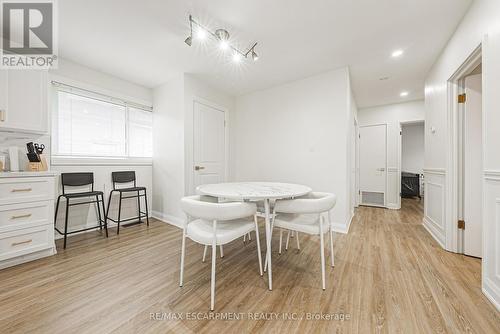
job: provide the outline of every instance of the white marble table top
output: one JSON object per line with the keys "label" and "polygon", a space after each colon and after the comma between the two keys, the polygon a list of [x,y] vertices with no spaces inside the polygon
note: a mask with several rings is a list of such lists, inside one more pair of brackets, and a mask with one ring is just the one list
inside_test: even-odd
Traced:
{"label": "white marble table top", "polygon": [[233,183],[229,183],[209,184],[198,186],[197,189],[198,194],[227,199],[232,200],[250,200],[281,199],[299,197],[307,194],[311,192],[311,188],[301,185],[295,184],[268,182],[235,182]]}

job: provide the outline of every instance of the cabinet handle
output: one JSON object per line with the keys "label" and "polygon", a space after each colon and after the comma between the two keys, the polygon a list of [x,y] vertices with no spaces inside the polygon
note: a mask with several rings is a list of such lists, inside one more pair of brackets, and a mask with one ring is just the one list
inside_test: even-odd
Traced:
{"label": "cabinet handle", "polygon": [[32,214],[23,214],[25,215],[12,216],[11,219],[15,219],[28,218],[32,216]]}
{"label": "cabinet handle", "polygon": [[11,192],[28,192],[32,191],[32,188],[26,188],[22,189],[12,189]]}
{"label": "cabinet handle", "polygon": [[5,110],[0,110],[0,121],[3,122],[5,121]]}
{"label": "cabinet handle", "polygon": [[11,246],[16,246],[24,244],[31,243],[32,241],[32,239],[27,240],[18,242],[16,242],[12,243]]}

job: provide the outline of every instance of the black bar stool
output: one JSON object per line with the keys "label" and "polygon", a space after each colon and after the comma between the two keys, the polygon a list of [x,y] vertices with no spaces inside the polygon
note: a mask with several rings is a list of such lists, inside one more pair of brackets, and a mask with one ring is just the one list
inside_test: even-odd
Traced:
{"label": "black bar stool", "polygon": [[[106,217],[106,212],[104,206],[103,191],[94,191],[94,178],[93,173],[62,173],[61,175],[62,191],[62,195],[58,196],[56,207],[54,223],[55,229],[59,234],[64,235],[64,249],[66,248],[67,240],[67,235],[80,232],[98,228],[101,230],[103,222],[106,235],[108,238],[108,233],[106,220],[102,220],[102,216]],[[68,226],[69,206],[88,204],[92,203],[97,203],[98,219],[99,225],[74,231],[68,232]],[[64,231],[62,233],[56,226],[57,216],[61,197],[66,198],[66,210]],[[90,186],[90,191],[69,193],[66,193],[66,187],[82,187],[85,186]],[[70,199],[86,198],[85,197],[91,198],[95,197],[95,200],[91,200],[83,202],[70,203]],[[101,208],[98,203],[101,203],[103,216],[101,214]]]}
{"label": "black bar stool", "polygon": [[[135,171],[120,171],[118,172],[112,172],[112,176],[113,188],[110,193],[107,206],[107,212],[106,221],[108,219],[116,223],[117,223],[117,233],[119,235],[120,223],[133,220],[138,219],[138,223],[142,223],[141,218],[146,218],[147,226],[149,226],[147,195],[146,191],[146,187],[137,187],[136,182],[136,178]],[[138,216],[122,220],[121,219],[121,214],[122,200],[128,198],[137,198],[138,206]],[[109,217],[109,210],[112,196],[114,192],[119,192],[119,201],[118,214],[117,221]],[[133,187],[116,188],[117,184],[133,183]],[[146,209],[144,213],[141,210],[141,204],[140,197],[144,197]],[[137,194],[123,196],[123,193],[130,193],[134,192]]]}

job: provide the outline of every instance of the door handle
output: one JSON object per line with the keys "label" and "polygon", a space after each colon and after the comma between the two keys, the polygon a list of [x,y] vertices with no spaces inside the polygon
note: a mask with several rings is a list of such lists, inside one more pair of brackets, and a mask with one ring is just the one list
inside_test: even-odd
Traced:
{"label": "door handle", "polygon": [[11,192],[28,192],[32,191],[32,188],[25,188],[21,189],[12,189]]}
{"label": "door handle", "polygon": [[205,169],[205,167],[201,166],[195,166],[194,170],[195,169],[197,171]]}
{"label": "door handle", "polygon": [[5,121],[5,110],[0,110],[0,121],[3,122]]}
{"label": "door handle", "polygon": [[28,239],[28,240],[17,242],[12,243],[11,246],[15,246],[31,243],[33,240],[32,239]]}
{"label": "door handle", "polygon": [[377,168],[377,171],[381,171],[381,172],[385,171],[385,168]]}

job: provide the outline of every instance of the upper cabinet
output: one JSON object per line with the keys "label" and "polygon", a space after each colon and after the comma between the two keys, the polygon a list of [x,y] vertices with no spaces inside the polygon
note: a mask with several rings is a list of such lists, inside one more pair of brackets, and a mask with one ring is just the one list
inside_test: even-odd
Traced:
{"label": "upper cabinet", "polygon": [[0,131],[14,131],[36,133],[46,133],[48,129],[47,90],[47,71],[43,70],[0,70]]}

